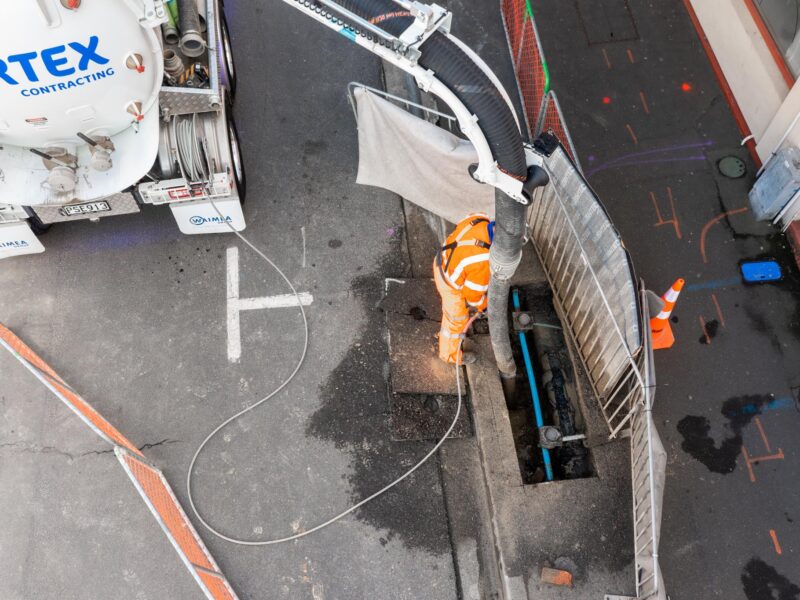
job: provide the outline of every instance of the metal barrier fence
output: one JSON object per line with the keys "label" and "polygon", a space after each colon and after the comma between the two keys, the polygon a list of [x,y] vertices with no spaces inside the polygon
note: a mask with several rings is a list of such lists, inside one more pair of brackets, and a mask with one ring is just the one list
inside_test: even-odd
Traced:
{"label": "metal barrier fence", "polygon": [[[630,420],[634,539],[637,598],[667,600],[658,561],[658,551],[666,467],[666,454],[657,432],[652,416],[656,382],[649,328],[645,327],[644,344],[641,363],[644,386],[634,402],[634,412]],[[641,296],[644,315],[649,315],[647,293],[642,289]]]}
{"label": "metal barrier fence", "polygon": [[10,352],[21,363],[44,385],[100,437],[109,444],[123,446],[131,452],[141,456],[141,452],[109,422],[71,388],[52,368],[15,334],[0,323],[0,345]]}
{"label": "metal barrier fence", "polygon": [[236,600],[236,595],[220,570],[213,557],[205,546],[183,510],[168,482],[161,471],[144,460],[142,456],[134,455],[117,445],[115,452],[117,458],[164,533],[172,544],[182,561],[209,600]]}
{"label": "metal barrier fence", "polygon": [[655,384],[646,295],[642,291],[642,304],[638,304],[638,296],[632,264],[617,232],[600,202],[583,178],[581,165],[557,98],[550,88],[550,77],[534,19],[530,0],[501,0],[501,10],[531,139],[546,131],[553,134],[563,144],[544,161],[552,183],[537,191],[529,217],[529,229],[534,246],[546,273],[558,307],[585,366],[609,429],[611,439],[618,436],[626,427],[630,427],[635,562],[637,600],[666,600],[658,562],[658,548],[666,458],[652,418],[653,393]]}
{"label": "metal barrier fence", "polygon": [[542,118],[535,131],[534,137],[538,136],[541,132],[549,132],[554,135],[561,141],[573,162],[581,173],[583,172],[573,141],[564,119],[562,110],[555,91],[550,90],[544,98],[541,112]]}
{"label": "metal barrier fence", "polygon": [[531,209],[529,231],[538,255],[546,273],[559,311],[576,346],[598,398],[612,439],[626,428],[630,429],[636,591],[639,600],[666,600],[658,562],[658,550],[666,458],[652,418],[655,377],[648,319],[647,297],[642,289],[640,305],[629,257],[602,206],[569,159],[564,149],[559,147],[544,161],[552,182],[538,192]]}
{"label": "metal barrier fence", "polygon": [[538,190],[529,215],[530,235],[548,278],[555,297],[585,365],[608,425],[611,438],[616,436],[630,420],[634,398],[644,385],[637,363],[637,357],[643,346],[635,280],[630,260],[617,232],[599,201],[570,160],[563,148],[559,146],[544,162],[550,177],[550,184]]}
{"label": "metal barrier fence", "polygon": [[92,429],[98,436],[111,445],[122,466],[187,568],[205,595],[210,600],[236,600],[236,595],[190,522],[160,470],[147,463],[142,452],[76,392],[37,354],[9,329],[0,324],[0,346],[6,349]]}

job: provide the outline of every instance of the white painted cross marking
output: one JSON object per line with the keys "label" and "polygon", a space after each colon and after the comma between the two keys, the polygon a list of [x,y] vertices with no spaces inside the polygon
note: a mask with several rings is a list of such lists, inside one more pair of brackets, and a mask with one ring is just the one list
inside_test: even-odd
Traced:
{"label": "white painted cross marking", "polygon": [[239,298],[239,256],[238,247],[229,247],[227,251],[227,272],[226,277],[227,299],[227,350],[229,362],[235,363],[240,360],[242,351],[241,344],[240,317],[241,311],[296,307],[300,305],[307,306],[313,304],[313,297],[310,293],[302,292],[297,295],[287,294],[266,297],[244,298]]}

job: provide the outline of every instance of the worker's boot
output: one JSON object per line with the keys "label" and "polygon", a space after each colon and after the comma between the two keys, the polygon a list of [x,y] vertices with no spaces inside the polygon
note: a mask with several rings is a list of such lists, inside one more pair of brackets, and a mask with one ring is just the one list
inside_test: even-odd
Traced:
{"label": "worker's boot", "polygon": [[463,352],[461,356],[460,365],[470,365],[476,363],[477,357],[474,353],[470,352]]}

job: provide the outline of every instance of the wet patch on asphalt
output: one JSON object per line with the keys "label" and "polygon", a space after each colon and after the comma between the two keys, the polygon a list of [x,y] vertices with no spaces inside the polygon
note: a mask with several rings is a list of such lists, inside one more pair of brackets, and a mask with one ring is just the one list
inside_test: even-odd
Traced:
{"label": "wet patch on asphalt", "polygon": [[783,354],[783,348],[779,336],[779,332],[787,331],[795,340],[800,340],[800,276],[794,256],[785,234],[781,233],[776,233],[766,236],[751,236],[744,234],[735,234],[733,239],[742,240],[750,238],[759,244],[759,252],[749,253],[748,260],[776,260],[784,273],[780,281],[751,284],[747,286],[767,286],[778,291],[783,295],[788,295],[785,302],[793,304],[781,311],[785,315],[786,321],[776,330],[775,323],[768,323],[766,317],[762,314],[761,307],[757,302],[744,307],[747,315],[751,320],[756,330],[769,338],[771,343],[779,353]]}
{"label": "wet patch on asphalt", "polygon": [[762,407],[774,398],[769,395],[747,395],[731,398],[724,403],[721,410],[722,415],[728,420],[727,426],[731,433],[718,444],[710,434],[711,426],[708,418],[704,416],[688,415],[678,422],[677,429],[683,438],[681,449],[706,466],[712,473],[727,474],[733,472],[743,444],[742,430],[756,415],[761,414]]}
{"label": "wet patch on asphalt", "polygon": [[778,572],[775,568],[769,565],[759,558],[753,557],[744,568],[741,577],[744,593],[748,600],[800,600],[800,588],[786,577]]}
{"label": "wet patch on asphalt", "polygon": [[719,330],[719,326],[720,324],[718,320],[712,320],[705,323],[704,335],[700,336],[699,341],[702,344],[709,344],[711,339],[715,338]]}
{"label": "wet patch on asphalt", "polygon": [[[319,390],[323,405],[309,418],[306,434],[334,443],[336,447],[350,453],[353,473],[348,476],[353,503],[359,501],[383,487],[408,469],[430,449],[431,442],[392,442],[391,437],[388,394],[388,349],[385,333],[385,316],[379,305],[383,295],[384,278],[403,272],[401,265],[383,264],[375,274],[358,278],[352,283],[351,289],[366,311],[367,321],[361,334]],[[438,554],[451,552],[437,456],[417,472],[384,495],[355,512],[355,517],[378,529],[388,531],[383,537],[390,540],[396,536],[404,545]]]}

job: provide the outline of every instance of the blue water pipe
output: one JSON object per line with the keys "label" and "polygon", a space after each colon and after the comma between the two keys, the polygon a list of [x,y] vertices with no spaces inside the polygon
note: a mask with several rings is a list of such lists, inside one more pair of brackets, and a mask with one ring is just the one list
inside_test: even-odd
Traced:
{"label": "blue water pipe", "polygon": [[[527,343],[525,331],[519,331],[518,333],[531,393],[537,428],[537,440],[538,438],[538,430],[544,426],[540,400],[532,363]],[[541,448],[542,455],[547,481],[554,481],[553,470],[549,450],[546,448]],[[521,310],[520,306],[519,291],[516,289],[513,290],[513,306],[516,311]]]}

